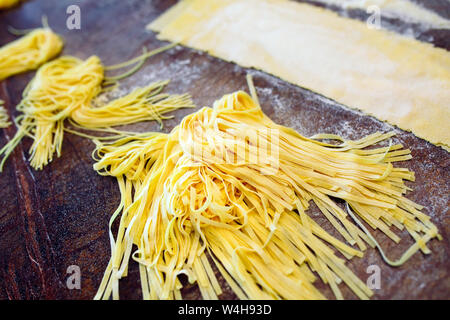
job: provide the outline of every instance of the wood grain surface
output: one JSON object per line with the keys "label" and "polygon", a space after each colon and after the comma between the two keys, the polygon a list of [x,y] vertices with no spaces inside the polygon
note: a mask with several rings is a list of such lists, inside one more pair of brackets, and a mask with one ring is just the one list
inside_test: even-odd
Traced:
{"label": "wood grain surface", "polygon": [[[99,176],[93,171],[91,155],[94,146],[90,141],[67,133],[64,138],[63,153],[43,170],[37,172],[30,168],[27,159],[30,140],[25,138],[7,162],[0,179],[0,299],[92,299],[99,285],[110,255],[107,227],[110,215],[119,203],[119,192],[114,179]],[[322,132],[340,134],[347,138],[358,138],[378,130],[397,130],[396,142],[400,142],[412,150],[413,159],[400,164],[416,172],[416,182],[407,184],[415,190],[407,194],[409,198],[425,206],[425,211],[437,226],[444,239],[430,242],[431,255],[415,254],[404,266],[393,268],[385,265],[376,250],[370,248],[362,259],[356,258],[347,264],[364,281],[368,278],[367,267],[376,263],[381,269],[381,289],[375,291],[374,299],[450,299],[449,235],[450,227],[449,206],[450,156],[446,151],[408,133],[338,104],[321,96],[258,71],[248,70],[187,48],[177,47],[150,59],[138,73],[123,81],[117,95],[126,93],[133,88],[157,80],[172,79],[167,91],[174,93],[190,92],[197,107],[208,106],[223,95],[240,89],[247,90],[245,76],[247,72],[252,73],[264,111],[276,122],[292,127],[307,136]],[[16,8],[0,13],[0,46],[16,39],[6,31],[9,25],[19,28],[39,27],[42,15],[47,15],[51,27],[66,39],[64,53],[84,58],[94,54],[99,56],[106,65],[117,63],[138,55],[144,46],[151,49],[161,45],[154,34],[144,30],[147,24],[177,1],[171,0],[152,1],[146,0],[28,0]],[[422,41],[431,42],[437,46],[450,50],[450,34],[448,30],[428,30],[420,26],[382,19],[386,28],[411,34]],[[31,72],[0,82],[0,99],[5,100],[9,114],[16,116],[15,106],[20,100],[22,91],[32,76]],[[138,265],[132,260],[128,277],[120,282],[120,295],[122,299],[141,299]],[[377,231],[373,233],[392,258],[398,257],[412,242],[405,233],[400,233],[402,240],[398,246]],[[66,29],[67,7],[73,3],[81,7],[81,30]],[[81,271],[81,289],[68,290],[66,269],[72,265],[79,266]],[[450,19],[450,4],[447,0],[416,1]],[[186,285],[182,292],[184,299],[201,299],[197,286],[187,284],[186,279],[182,279]],[[166,121],[163,131],[168,132],[191,110],[178,110],[174,119]],[[331,233],[339,237],[314,206],[308,213]],[[125,127],[141,131],[157,131],[160,127],[152,121]],[[4,145],[15,134],[15,127],[0,131],[0,145]],[[219,276],[225,290],[220,299],[236,299],[235,295]],[[318,280],[316,284],[327,297],[333,298],[330,289]],[[346,14],[353,18],[365,19],[367,15],[361,11],[356,10]],[[356,298],[347,287],[341,286],[347,300]]]}

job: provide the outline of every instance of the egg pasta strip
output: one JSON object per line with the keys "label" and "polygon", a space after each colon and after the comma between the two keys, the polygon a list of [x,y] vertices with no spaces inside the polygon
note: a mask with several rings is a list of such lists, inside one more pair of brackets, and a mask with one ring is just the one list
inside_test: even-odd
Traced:
{"label": "egg pasta strip", "polygon": [[158,39],[181,43],[186,46],[205,51],[209,54],[244,67],[260,69],[287,81],[318,93],[349,107],[361,110],[382,120],[388,122],[446,149],[450,148],[450,131],[446,129],[450,114],[450,52],[390,31],[370,29],[364,22],[339,16],[334,12],[308,4],[289,0],[181,0],[147,27],[158,33]]}

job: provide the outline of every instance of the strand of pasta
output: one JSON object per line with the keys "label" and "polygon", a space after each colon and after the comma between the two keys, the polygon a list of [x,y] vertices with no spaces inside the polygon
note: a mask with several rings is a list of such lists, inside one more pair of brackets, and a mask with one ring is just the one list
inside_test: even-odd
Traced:
{"label": "strand of pasta", "polygon": [[7,112],[4,107],[4,103],[1,99],[0,101],[0,128],[6,128],[11,124],[8,119],[8,115]]}
{"label": "strand of pasta", "polygon": [[354,214],[350,208],[347,202],[347,211],[352,218],[358,225],[367,235],[375,244],[381,255],[384,261],[391,266],[395,267],[400,266],[406,262],[412,255],[420,249],[424,249],[427,254],[432,253],[423,245],[432,238],[438,236],[441,240],[441,236],[437,234],[437,230],[434,226],[430,226],[430,230],[422,239],[418,238],[414,240],[418,241],[410,247],[398,260],[393,261],[388,258],[378,242],[370,233],[367,229],[358,219]]}
{"label": "strand of pasta", "polygon": [[173,116],[164,116],[162,115],[180,108],[185,108],[194,107],[188,95],[172,95],[161,93],[169,81],[161,81],[153,83],[146,87],[136,89],[126,96],[117,99],[103,106],[96,108],[88,107],[84,106],[76,110],[71,114],[71,118],[80,125],[85,128],[89,128],[108,127],[113,125],[134,123],[138,121],[155,120],[159,122],[162,128],[162,120],[171,118]]}
{"label": "strand of pasta", "polygon": [[0,0],[0,10],[5,9],[11,8],[12,7],[16,5],[21,1],[19,0]]}

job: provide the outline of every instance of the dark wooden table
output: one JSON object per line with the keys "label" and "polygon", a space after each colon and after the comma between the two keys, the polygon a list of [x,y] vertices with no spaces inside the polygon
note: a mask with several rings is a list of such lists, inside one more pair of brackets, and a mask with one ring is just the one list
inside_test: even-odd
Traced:
{"label": "dark wooden table", "polygon": [[[68,133],[64,138],[63,155],[38,173],[29,167],[27,158],[30,141],[25,139],[8,161],[0,180],[0,299],[92,299],[99,284],[110,255],[107,228],[109,217],[119,203],[119,192],[114,179],[98,176],[92,169],[93,161],[90,156],[93,146],[92,142]],[[161,45],[153,33],[145,31],[145,26],[176,1],[121,0],[55,0],[49,1],[29,0],[17,8],[0,13],[0,46],[16,38],[6,31],[8,24],[18,28],[39,27],[42,14],[48,15],[50,26],[67,40],[64,52],[84,59],[96,53],[107,65],[120,62],[139,54],[143,46],[151,49]],[[383,263],[378,252],[372,249],[368,250],[363,259],[354,259],[347,264],[363,281],[370,275],[366,272],[368,265],[377,264],[381,269],[381,289],[376,291],[374,299],[450,299],[449,256],[449,243],[450,219],[448,213],[449,204],[450,158],[446,151],[399,129],[394,128],[398,133],[396,140],[412,150],[413,160],[401,164],[416,172],[416,182],[408,185],[415,189],[407,197],[427,207],[425,211],[439,228],[444,240],[430,242],[431,255],[416,254],[402,267],[392,268]],[[348,138],[358,138],[378,130],[392,130],[391,126],[342,106],[330,100],[261,72],[251,69],[264,111],[277,122],[294,128],[306,136],[322,132],[336,133]],[[141,86],[155,80],[170,79],[169,91],[176,93],[189,92],[198,106],[210,105],[224,94],[247,88],[245,78],[247,70],[191,49],[177,47],[148,61],[138,73],[122,82],[123,93],[137,86]],[[432,42],[439,47],[450,49],[450,32],[445,30],[424,31],[421,27],[384,19],[383,23],[389,28],[405,30],[409,28],[419,40]],[[19,101],[23,89],[34,73],[28,73],[0,82],[0,98],[5,100],[10,114],[16,115],[15,106]],[[129,276],[120,282],[122,299],[141,299],[138,268],[135,262],[131,262]],[[404,232],[400,245],[396,246],[380,233],[374,232],[392,258],[398,257],[412,242]],[[67,7],[75,3],[81,7],[82,30],[71,30],[66,29]],[[80,266],[81,273],[81,289],[69,290],[66,285],[67,268],[72,265]],[[450,6],[446,0],[421,1],[445,17],[450,18]],[[190,110],[179,110],[174,119],[165,122],[164,131],[170,131]],[[182,292],[185,299],[200,299],[200,294],[196,286],[186,285]],[[318,213],[317,208],[312,208],[309,213],[332,234],[337,234]],[[127,128],[143,131],[160,129],[156,123],[141,123]],[[15,127],[0,132],[0,146],[14,135]],[[328,297],[332,298],[330,290],[318,280],[317,285]],[[226,285],[222,299],[234,299],[233,294]],[[362,20],[366,15],[361,11],[352,11],[349,15]],[[343,285],[344,297],[351,299],[356,297]]]}

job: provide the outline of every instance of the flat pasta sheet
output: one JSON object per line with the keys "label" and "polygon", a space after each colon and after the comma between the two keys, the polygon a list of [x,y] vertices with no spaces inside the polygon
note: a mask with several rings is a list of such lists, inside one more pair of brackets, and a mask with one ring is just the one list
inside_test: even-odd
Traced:
{"label": "flat pasta sheet", "polygon": [[411,23],[418,23],[422,26],[431,28],[448,29],[450,28],[450,20],[449,20],[422,6],[410,0],[309,0],[309,1],[328,5],[332,5],[340,7],[344,9],[358,9],[363,10],[369,13],[373,13],[378,9],[382,16],[390,18],[396,18]]}
{"label": "flat pasta sheet", "polygon": [[244,67],[251,67],[265,71],[287,81],[324,95],[350,107],[358,109],[397,126],[448,150],[450,146],[450,133],[448,126],[450,115],[450,52],[385,30],[370,29],[364,22],[344,18],[326,9],[286,0],[185,0],[180,2],[147,27],[159,33],[158,39],[181,43],[192,48],[206,51],[210,54],[225,60],[234,62]]}

